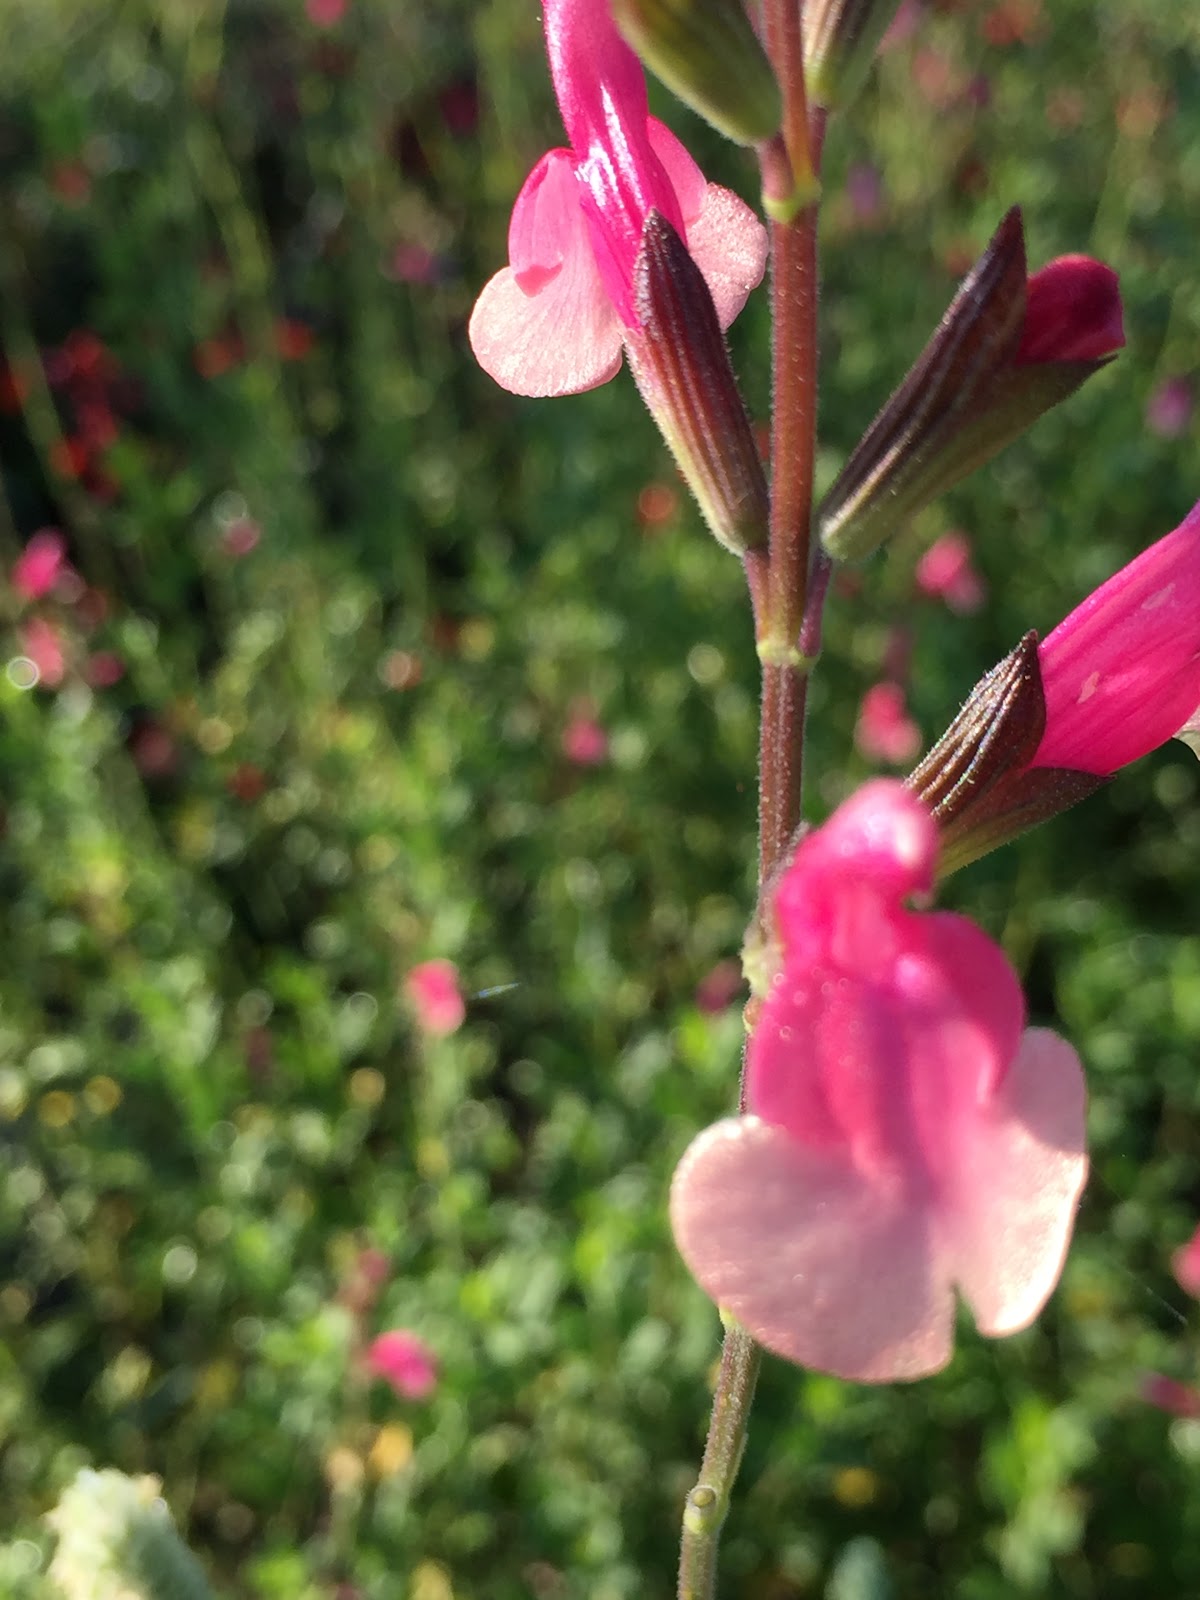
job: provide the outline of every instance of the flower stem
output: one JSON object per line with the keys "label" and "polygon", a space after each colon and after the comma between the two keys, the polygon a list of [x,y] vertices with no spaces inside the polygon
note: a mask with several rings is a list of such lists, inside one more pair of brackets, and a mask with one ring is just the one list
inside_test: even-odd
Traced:
{"label": "flower stem", "polygon": [[747,1436],[751,1406],[762,1354],[748,1334],[737,1326],[728,1327],[723,1346],[710,1426],[698,1482],[691,1491],[685,1505],[677,1600],[712,1600],[715,1590],[718,1542]]}
{"label": "flower stem", "polygon": [[[773,361],[772,470],[769,542],[765,556],[755,551],[746,560],[762,674],[759,762],[759,895],[781,862],[801,819],[803,744],[808,678],[820,646],[821,622],[830,564],[820,551],[809,572],[817,391],[817,204],[815,198],[790,220],[772,219],[772,357]],[[737,1324],[727,1326],[715,1388],[713,1407],[700,1475],[686,1501],[677,1600],[713,1600],[716,1590],[718,1543],[746,1439],[762,1351]],[[784,141],[797,179],[818,172],[824,125],[820,114],[809,122],[803,79],[802,6],[795,0],[764,0],[766,44],[784,94]],[[763,162],[764,192],[787,187],[780,176],[777,143]]]}

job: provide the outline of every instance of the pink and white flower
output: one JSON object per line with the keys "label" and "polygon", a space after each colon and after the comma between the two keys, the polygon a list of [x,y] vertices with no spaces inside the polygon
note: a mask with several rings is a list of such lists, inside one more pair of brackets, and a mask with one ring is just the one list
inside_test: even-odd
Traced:
{"label": "pink and white flower", "polygon": [[672,1182],[671,1217],[680,1251],[705,1291],[767,1348],[798,1363],[862,1382],[909,1380],[941,1369],[952,1353],[955,1290],[968,1302],[981,1333],[1000,1337],[1029,1325],[1058,1280],[1086,1173],[1083,1076],[1076,1053],[1053,1032],[1024,1028],[1024,1004],[1016,977],[999,947],[960,915],[908,910],[905,899],[932,891],[937,835],[929,812],[897,783],[879,779],[865,786],[801,844],[779,881],[772,908],[781,957],[747,1047],[746,1112],[702,1131],[686,1152]]}
{"label": "pink and white flower", "polygon": [[544,21],[552,78],[571,148],[550,149],[534,167],[514,203],[509,230],[509,263],[483,288],[470,319],[469,336],[478,362],[503,388],[527,396],[574,394],[602,384],[619,371],[624,343],[638,334],[639,320],[633,293],[633,273],[647,217],[656,210],[676,229],[705,277],[723,327],[728,327],[763,274],[766,255],[766,233],[749,208],[728,190],[709,184],[679,140],[649,113],[644,78],[637,58],[616,32],[606,0],[545,0]]}

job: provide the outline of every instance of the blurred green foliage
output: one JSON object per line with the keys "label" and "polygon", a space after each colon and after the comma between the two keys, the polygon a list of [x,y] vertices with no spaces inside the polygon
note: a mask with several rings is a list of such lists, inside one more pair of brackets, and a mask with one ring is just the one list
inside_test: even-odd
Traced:
{"label": "blurred green foliage", "polygon": [[[0,565],[41,525],[62,527],[78,579],[33,605],[1,587],[0,810],[0,1595],[39,1596],[49,1539],[39,1519],[82,1464],[153,1473],[221,1593],[257,1599],[655,1600],[672,1593],[678,1511],[699,1457],[719,1325],[673,1253],[663,1208],[672,1163],[692,1132],[730,1103],[741,1020],[697,1004],[697,982],[737,950],[752,898],[757,677],[740,572],[685,505],[628,379],[563,403],[516,401],[472,367],[463,330],[475,292],[503,259],[510,200],[557,128],[535,8],[519,0],[354,0],[325,28],[295,0],[4,0],[0,62]],[[995,1345],[965,1329],[951,1370],[917,1387],[869,1391],[768,1363],[722,1562],[730,1597],[1200,1595],[1200,1433],[1138,1400],[1146,1370],[1195,1377],[1195,1320],[1167,1265],[1200,1213],[1200,820],[1194,759],[1177,745],[1124,774],[1084,809],[956,878],[946,897],[999,935],[1025,975],[1033,1014],[1070,1034],[1090,1069],[1094,1174],[1063,1286],[1035,1330]],[[830,131],[824,233],[823,477],[830,478],[1009,204],[1024,203],[1031,262],[1087,248],[1120,268],[1130,340],[1123,358],[838,594],[813,699],[810,812],[821,815],[869,770],[850,742],[857,700],[904,629],[913,646],[911,703],[928,739],[1026,627],[1046,628],[1135,550],[1175,525],[1200,492],[1194,420],[1166,439],[1142,420],[1157,384],[1200,369],[1200,20],[1186,0],[939,0],[882,62],[852,124]],[[916,553],[948,525],[969,530],[991,599],[969,619],[913,597]],[[388,1325],[419,1331],[442,1365],[433,1397],[406,1403],[362,1376],[363,1341]],[[422,1040],[402,999],[403,974],[432,955],[456,960],[472,999],[458,1035]],[[708,172],[754,196],[746,159],[655,93]],[[732,332],[753,410],[767,408],[766,319],[760,294]],[[60,682],[20,687],[31,617],[50,625],[64,657]],[[573,766],[560,741],[581,714],[606,728],[608,760]],[[389,1259],[377,1301],[354,1288],[363,1248]]]}

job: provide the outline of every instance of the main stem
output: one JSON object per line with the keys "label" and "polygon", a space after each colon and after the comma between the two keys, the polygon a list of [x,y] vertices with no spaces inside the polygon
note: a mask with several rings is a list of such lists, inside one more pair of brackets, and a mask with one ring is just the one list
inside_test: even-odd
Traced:
{"label": "main stem", "polygon": [[[773,387],[771,516],[768,552],[746,557],[762,671],[759,759],[759,897],[779,866],[801,819],[804,731],[807,683],[819,635],[827,572],[822,565],[814,574],[810,603],[809,570],[817,389],[817,207],[815,199],[788,221],[773,221],[771,294]],[[719,1538],[746,1440],[762,1352],[744,1330],[732,1323],[725,1334],[700,1478],[686,1499],[677,1600],[715,1600]],[[792,171],[803,179],[818,169],[824,122],[809,126],[803,75],[802,6],[795,0],[764,0],[765,39],[785,99],[782,139]],[[770,167],[772,182],[779,170],[778,141]]]}

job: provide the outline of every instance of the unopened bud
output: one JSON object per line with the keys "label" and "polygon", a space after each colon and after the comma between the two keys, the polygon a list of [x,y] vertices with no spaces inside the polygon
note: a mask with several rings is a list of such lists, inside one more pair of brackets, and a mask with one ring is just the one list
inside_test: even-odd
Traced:
{"label": "unopened bud", "polygon": [[1044,734],[1046,717],[1036,634],[1030,631],[1013,651],[982,678],[948,729],[904,782],[932,812],[939,832],[938,877],[942,878],[1089,796],[1108,780],[1089,773],[1031,766]]}
{"label": "unopened bud", "polygon": [[612,11],[617,27],[648,68],[678,97],[730,139],[745,145],[761,144],[777,131],[782,119],[782,100],[776,76],[740,0],[612,0]]}
{"label": "unopened bud", "polygon": [[[1023,229],[1019,207],[1005,217],[981,259],[964,282],[923,353],[857,445],[819,509],[818,522],[823,547],[837,561],[857,561],[868,556],[912,515],[1011,443],[1044,412],[1071,394],[1123,341],[1115,273],[1088,258],[1063,258],[1027,281]],[[1027,325],[1027,287],[1035,283],[1062,292],[1062,305],[1047,309],[1040,291],[1034,340]]]}
{"label": "unopened bud", "polygon": [[854,98],[866,76],[878,46],[898,8],[899,0],[806,0],[803,17],[807,85],[810,101],[828,108],[842,108]]}
{"label": "unopened bud", "polygon": [[634,271],[634,297],[640,328],[627,336],[627,351],[635,379],[711,529],[721,543],[739,555],[767,542],[768,494],[764,471],[707,283],[675,229],[657,212],[649,213]]}

